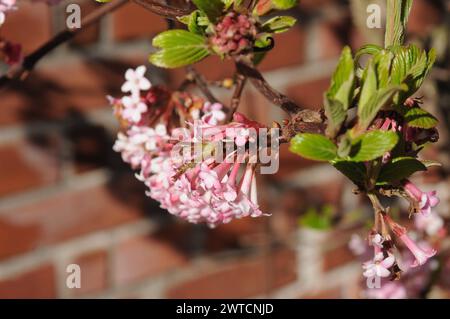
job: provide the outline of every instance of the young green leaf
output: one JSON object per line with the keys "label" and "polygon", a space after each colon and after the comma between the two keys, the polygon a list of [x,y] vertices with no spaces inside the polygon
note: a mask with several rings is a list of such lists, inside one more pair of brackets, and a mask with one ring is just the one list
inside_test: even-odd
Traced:
{"label": "young green leaf", "polygon": [[367,175],[367,171],[365,165],[362,163],[347,161],[339,160],[333,161],[333,166],[348,178],[355,184],[358,186],[362,186],[363,185]]}
{"label": "young green leaf", "polygon": [[188,29],[191,33],[199,34],[200,35],[204,35],[204,29],[199,23],[199,19],[202,15],[202,12],[199,10],[195,10],[189,15],[183,16],[178,18],[179,21],[187,25]]}
{"label": "young green leaf", "polygon": [[342,52],[338,65],[334,73],[331,81],[331,85],[324,98],[324,103],[325,113],[329,121],[327,133],[329,136],[334,137],[339,130],[346,117],[346,113],[352,101],[355,81],[355,64],[349,47],[345,47]]}
{"label": "young green leaf", "polygon": [[367,54],[370,55],[375,55],[379,53],[382,49],[380,46],[372,44],[368,44],[366,45],[365,45],[358,50],[355,55],[355,61],[359,61],[359,60],[362,56]]}
{"label": "young green leaf", "polygon": [[262,25],[263,31],[271,33],[280,33],[288,31],[296,22],[297,21],[295,18],[288,16],[277,16],[267,21]]}
{"label": "young green leaf", "polygon": [[336,158],[337,152],[337,147],[333,142],[322,135],[316,134],[303,133],[295,136],[291,141],[290,147],[290,151],[299,155],[305,158],[318,161],[330,161]]}
{"label": "young green leaf", "polygon": [[385,45],[386,48],[395,45],[400,45],[403,43],[406,32],[406,28],[413,0],[387,0],[387,19],[386,24]]}
{"label": "young green leaf", "polygon": [[377,182],[378,184],[382,184],[393,183],[409,177],[413,174],[419,171],[426,171],[427,167],[417,159],[409,157],[402,157],[395,159],[391,162],[383,166],[380,172]]}
{"label": "young green leaf", "polygon": [[417,128],[429,129],[433,128],[438,124],[438,120],[432,115],[423,109],[419,107],[414,107],[406,110],[404,114],[405,119],[408,123],[409,126]]}
{"label": "young green leaf", "polygon": [[395,147],[398,142],[399,138],[395,132],[390,131],[386,131],[374,130],[376,131],[371,131],[360,136],[353,142],[352,149],[350,153],[350,161],[361,162],[370,161],[378,158],[383,156],[387,152],[391,151]]}
{"label": "young green leaf", "polygon": [[204,12],[211,22],[216,22],[217,18],[221,16],[225,7],[224,1],[220,0],[192,0],[192,1],[196,6],[197,8],[203,12]]}
{"label": "young green leaf", "polygon": [[298,1],[299,0],[272,0],[275,9],[281,10],[285,10],[290,9],[297,5]]}
{"label": "young green leaf", "polygon": [[374,95],[375,95],[378,88],[377,77],[376,71],[373,59],[369,61],[369,62],[364,72],[363,77],[363,83],[358,104],[358,113],[372,100]]}
{"label": "young green leaf", "polygon": [[205,38],[199,35],[183,30],[170,30],[161,33],[153,39],[153,46],[161,49],[149,57],[150,62],[159,67],[168,68],[174,68],[192,64],[201,60],[210,54]]}
{"label": "young green leaf", "polygon": [[395,47],[392,49],[395,55],[392,64],[391,79],[391,83],[398,85],[404,83],[408,85],[409,89],[398,97],[397,103],[402,103],[407,98],[414,94],[420,87],[423,83],[436,58],[435,51],[431,50],[428,54],[416,46],[411,45],[407,47]]}
{"label": "young green leaf", "polygon": [[358,110],[358,115],[359,119],[358,126],[358,130],[363,131],[368,128],[380,110],[385,106],[392,102],[393,98],[397,92],[401,91],[406,90],[405,86],[388,86],[388,87],[381,89],[377,91],[372,95],[371,99],[364,104],[359,105]]}

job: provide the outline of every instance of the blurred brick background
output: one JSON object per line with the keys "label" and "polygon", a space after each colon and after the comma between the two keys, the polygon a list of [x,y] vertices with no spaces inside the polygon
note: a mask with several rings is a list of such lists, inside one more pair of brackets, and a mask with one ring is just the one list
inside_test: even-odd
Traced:
{"label": "blurred brick background", "polygon": [[[130,3],[79,35],[73,42],[60,47],[42,61],[28,78],[0,92],[0,297],[53,298],[88,297],[157,297],[168,298],[221,297],[360,298],[361,267],[347,248],[350,235],[363,227],[360,221],[345,217],[348,212],[370,213],[365,203],[351,193],[352,187],[331,168],[301,159],[283,150],[280,173],[262,178],[260,192],[265,210],[274,215],[270,218],[240,220],[213,230],[175,220],[144,195],[144,187],[134,178],[133,173],[112,150],[117,126],[105,98],[107,94],[118,95],[126,68],[146,63],[152,36],[166,28],[165,20]],[[353,22],[349,3],[335,0],[305,0],[292,12],[300,21],[291,31],[277,37],[276,46],[261,66],[270,83],[295,99],[302,107],[318,108],[343,45],[349,44],[354,48],[379,37],[382,31],[366,33]],[[30,52],[63,28],[66,2],[52,8],[42,4],[19,0],[19,10],[9,15],[6,24],[0,28],[0,36],[22,43],[26,52]],[[435,27],[443,22],[450,6],[443,1],[416,0],[410,26],[410,39],[427,40]],[[429,155],[447,164],[442,168],[426,180],[439,189],[448,208],[448,140],[445,131],[448,109],[441,111],[435,98],[433,111],[441,117],[444,126],[442,143],[428,151]],[[309,208],[334,205],[339,222],[334,231],[316,231],[298,228],[298,217]],[[243,100],[245,112],[266,123],[284,116],[248,86]],[[232,75],[232,65],[210,57],[196,66],[210,81]],[[149,75],[153,83],[166,83],[174,88],[183,78],[183,70],[165,71],[151,67]],[[82,270],[82,289],[67,289],[66,284],[66,265],[78,263]],[[80,4],[83,16],[100,6],[92,0],[73,1]],[[442,290],[438,296],[448,298],[450,292]],[[225,99],[227,93],[219,90],[217,94]]]}

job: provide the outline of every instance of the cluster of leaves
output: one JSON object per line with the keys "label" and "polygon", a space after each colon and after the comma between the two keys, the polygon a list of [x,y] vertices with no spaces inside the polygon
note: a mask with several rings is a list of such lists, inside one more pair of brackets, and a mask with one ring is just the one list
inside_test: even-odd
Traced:
{"label": "cluster of leaves", "polygon": [[[419,129],[431,129],[437,125],[437,120],[417,104],[406,106],[405,102],[419,89],[435,60],[434,50],[427,52],[413,45],[407,46],[392,46],[386,49],[371,44],[360,49],[353,58],[350,48],[344,48],[336,70],[332,78],[331,85],[324,97],[324,107],[328,122],[326,136],[315,134],[299,134],[290,142],[292,151],[306,158],[319,161],[328,161],[362,189],[369,190],[374,186],[395,183],[419,171],[426,170],[428,164],[421,162],[403,146],[405,142],[402,132],[390,130],[378,130],[373,124],[378,117],[383,120],[382,112],[390,112],[402,119],[402,125]],[[364,55],[371,55],[364,68],[359,65],[359,60]],[[391,160],[384,164],[380,160],[387,152],[391,152]],[[370,169],[371,165],[364,165],[367,163],[378,166],[376,172]]]}
{"label": "cluster of leaves", "polygon": [[[262,22],[262,16],[274,10],[282,10],[289,9],[295,6],[298,0],[261,0],[257,2],[255,7],[250,10],[245,6],[243,0],[191,0],[198,8],[189,15],[180,17],[179,21],[186,25],[187,30],[179,29],[162,32],[153,39],[153,46],[159,49],[149,57],[151,63],[159,67],[168,68],[176,68],[192,64],[197,62],[212,54],[218,54],[213,49],[209,40],[215,33],[215,26],[225,14],[232,11],[241,14],[246,14],[250,15],[255,19],[258,32],[257,37],[254,42],[254,47],[260,51],[270,47],[272,43],[271,38],[274,33],[280,33],[289,30],[295,23],[297,19],[287,16],[277,16]],[[253,57],[259,61],[262,57],[261,53]]]}

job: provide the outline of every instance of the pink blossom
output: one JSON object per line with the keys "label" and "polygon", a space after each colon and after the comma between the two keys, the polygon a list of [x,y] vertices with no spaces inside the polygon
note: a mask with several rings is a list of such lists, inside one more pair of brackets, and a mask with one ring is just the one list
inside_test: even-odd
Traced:
{"label": "pink blossom", "polygon": [[438,214],[434,213],[433,215],[433,213],[426,216],[422,214],[416,214],[415,217],[415,225],[417,229],[423,231],[429,236],[434,236],[436,235],[443,229],[444,225],[444,221]]}
{"label": "pink blossom", "polygon": [[403,234],[399,236],[400,240],[404,243],[414,256],[415,260],[411,266],[412,268],[416,267],[421,266],[425,264],[429,258],[433,257],[436,253],[436,250],[435,250],[430,247],[424,247],[423,249],[420,247],[404,232]]}
{"label": "pink blossom", "polygon": [[418,187],[408,180],[404,181],[404,188],[408,195],[414,200],[418,202],[421,210],[421,213],[427,216],[431,213],[431,209],[435,207],[440,203],[439,199],[436,195],[436,191],[426,192],[422,192]]}
{"label": "pink blossom", "polygon": [[151,88],[151,84],[149,80],[145,78],[146,66],[140,66],[135,69],[136,70],[130,69],[126,70],[125,76],[126,82],[122,86],[121,90],[125,93],[130,92],[134,96],[139,96],[141,91],[149,90]]}
{"label": "pink blossom", "polygon": [[124,96],[121,101],[123,105],[124,109],[122,110],[122,114],[123,118],[132,122],[136,123],[140,122],[142,118],[142,114],[146,112],[148,108],[146,104],[137,96]]}
{"label": "pink blossom", "polygon": [[208,124],[212,125],[216,125],[225,120],[226,116],[225,112],[223,112],[223,105],[219,103],[215,103],[211,104],[210,102],[206,102],[203,107],[203,111],[205,114],[202,118],[203,121]]}
{"label": "pink blossom", "polygon": [[369,278],[377,276],[378,277],[383,277],[383,278],[391,276],[391,272],[389,269],[394,265],[395,261],[395,257],[391,254],[390,254],[385,258],[382,252],[381,252],[376,255],[372,261],[369,261],[363,264],[364,271],[363,276]]}
{"label": "pink blossom", "polygon": [[377,233],[373,236],[371,241],[373,246],[375,246],[379,248],[383,248],[383,244],[385,240],[384,239],[381,235]]}
{"label": "pink blossom", "polygon": [[357,234],[353,234],[351,237],[351,238],[348,245],[351,251],[356,255],[362,255],[366,252],[367,246],[364,240]]}

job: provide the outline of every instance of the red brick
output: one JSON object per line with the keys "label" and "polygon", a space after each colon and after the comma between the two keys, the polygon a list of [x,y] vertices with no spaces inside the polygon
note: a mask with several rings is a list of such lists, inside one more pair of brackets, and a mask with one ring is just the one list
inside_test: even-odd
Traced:
{"label": "red brick", "polygon": [[23,141],[21,141],[13,145],[0,146],[0,197],[37,187],[47,185],[56,182],[58,178],[58,162],[54,155],[49,153],[44,150]]}
{"label": "red brick", "polygon": [[352,252],[349,249],[347,243],[341,246],[324,252],[323,269],[326,272],[338,267],[342,266],[355,260],[356,259]]}
{"label": "red brick", "polygon": [[114,37],[118,40],[126,40],[134,38],[143,37],[148,38],[167,29],[167,23],[163,18],[149,11],[134,3],[130,3],[121,8],[112,15],[113,19],[113,29]]}
{"label": "red brick", "polygon": [[305,58],[306,37],[300,26],[298,25],[287,32],[275,35],[275,48],[269,52],[259,67],[263,71],[267,71],[279,68],[289,67],[294,65],[303,63]]}
{"label": "red brick", "polygon": [[4,280],[0,280],[0,298],[4,299],[15,298],[25,298],[29,299],[44,298],[56,298],[55,277],[53,265],[44,265],[27,272]]}
{"label": "red brick", "polygon": [[295,85],[288,88],[287,92],[288,96],[292,98],[298,105],[305,108],[319,110],[323,105],[323,96],[326,91],[329,87],[330,83],[330,79],[327,77]]}
{"label": "red brick", "polygon": [[98,293],[107,288],[108,260],[108,255],[106,251],[101,250],[93,252],[80,256],[73,261],[73,263],[79,265],[81,270],[81,288],[68,289],[70,293],[75,296],[79,296],[87,294]]}
{"label": "red brick", "polygon": [[292,282],[296,279],[295,266],[295,253],[288,250],[282,250],[267,256],[261,256],[239,260],[231,263],[215,271],[186,282],[180,284],[171,288],[167,293],[167,298],[243,298],[252,297],[263,294]]}
{"label": "red brick", "polygon": [[311,11],[312,10],[318,10],[322,9],[328,5],[337,2],[336,0],[301,0],[299,4],[300,9],[305,10]]}
{"label": "red brick", "polygon": [[[324,59],[329,59],[337,57],[341,54],[344,43],[341,37],[343,31],[341,25],[334,23],[324,23],[317,26],[317,32],[315,42],[317,40],[318,48],[315,52],[315,59],[319,60]],[[346,29],[345,32],[349,32]]]}
{"label": "red brick", "polygon": [[5,24],[0,29],[0,36],[23,45],[24,53],[28,53],[36,49],[51,37],[51,20],[49,7],[44,3],[34,3],[21,1],[18,5],[19,9],[8,14]]}
{"label": "red brick", "polygon": [[408,32],[414,35],[425,36],[429,35],[433,28],[443,22],[445,10],[445,6],[437,1],[416,0],[413,4],[411,11],[410,18],[408,24]]}
{"label": "red brick", "polygon": [[75,63],[55,64],[50,67],[36,69],[26,80],[8,88],[0,93],[2,104],[0,111],[0,125],[9,124],[21,121],[46,120],[58,120],[69,118],[81,117],[81,112],[107,106],[106,94],[118,94],[123,81],[123,74],[127,68],[134,65],[124,61],[115,61],[103,60],[101,61],[92,61],[81,63]]}
{"label": "red brick", "polygon": [[[81,32],[80,32],[71,40],[71,44],[76,45],[85,45],[95,43],[99,39],[100,31],[100,22],[86,28],[83,28]],[[99,8],[103,4],[93,1],[87,0],[77,1],[80,6],[82,15],[84,17]],[[66,18],[68,15],[66,12]]]}
{"label": "red brick", "polygon": [[124,241],[118,245],[114,254],[113,263],[113,279],[116,284],[122,285],[126,285],[148,277],[156,276],[168,271],[174,270],[186,264],[186,257],[170,243],[165,242],[153,237],[137,237]]}
{"label": "red brick", "polygon": [[[73,238],[81,235],[135,221],[140,217],[140,210],[131,203],[119,200],[106,187],[95,187],[77,191],[67,191],[18,208],[0,211],[0,237],[5,237],[0,239],[0,260],[27,251]],[[27,238],[21,238],[25,232]]]}

